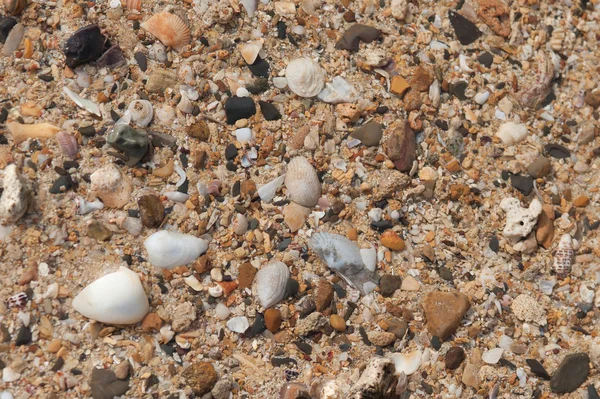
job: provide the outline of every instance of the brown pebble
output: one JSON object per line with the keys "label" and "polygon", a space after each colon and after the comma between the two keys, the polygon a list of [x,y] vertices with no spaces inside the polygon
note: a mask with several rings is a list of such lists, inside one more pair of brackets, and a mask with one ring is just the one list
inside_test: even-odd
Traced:
{"label": "brown pebble", "polygon": [[128,360],[123,360],[120,364],[116,366],[114,372],[116,377],[121,380],[124,380],[128,378],[130,370],[130,364]]}
{"label": "brown pebble", "polygon": [[93,238],[99,241],[106,241],[110,239],[112,235],[112,232],[105,224],[98,220],[93,220],[88,224],[87,231],[87,235],[92,238]]}
{"label": "brown pebble", "polygon": [[332,327],[336,330],[340,332],[344,332],[346,329],[346,322],[343,317],[340,316],[336,314],[332,314],[329,320]]}
{"label": "brown pebble", "polygon": [[585,196],[586,195],[581,195],[574,200],[573,204],[577,207],[584,207],[588,205],[590,201],[589,197]]}
{"label": "brown pebble", "polygon": [[435,291],[430,293],[423,299],[422,305],[427,321],[427,328],[432,335],[444,340],[454,333],[461,323],[463,317],[470,308],[470,303],[468,297],[462,293],[458,292],[447,292]]}
{"label": "brown pebble", "polygon": [[163,322],[161,318],[159,317],[157,313],[148,313],[144,318],[142,321],[141,326],[142,331],[159,331],[162,326]]}
{"label": "brown pebble", "polygon": [[143,225],[148,228],[154,228],[159,227],[164,219],[165,215],[165,211],[164,206],[162,202],[158,196],[150,194],[141,196],[138,201],[138,205],[141,219]]}
{"label": "brown pebble", "polygon": [[445,359],[445,368],[452,370],[457,369],[465,359],[465,354],[464,349],[458,346],[453,346],[455,347],[450,348],[446,354]]}
{"label": "brown pebble", "polygon": [[316,308],[316,310],[320,312],[324,310],[329,307],[333,299],[334,295],[334,290],[332,285],[327,281],[322,279],[318,283],[315,289],[314,293],[314,297]]}
{"label": "brown pebble", "polygon": [[358,232],[356,228],[350,228],[347,235],[350,240],[355,241],[357,240],[358,236]]}
{"label": "brown pebble", "polygon": [[187,128],[187,133],[189,137],[192,137],[204,142],[209,140],[210,134],[210,130],[207,124],[204,120],[198,120]]}
{"label": "brown pebble", "polygon": [[32,281],[37,280],[38,274],[38,270],[36,266],[30,266],[26,271],[22,273],[18,281],[19,286],[20,285],[24,285],[28,284]]}
{"label": "brown pebble", "polygon": [[405,242],[397,233],[392,230],[386,230],[381,236],[381,244],[385,247],[395,251],[400,251],[404,250],[405,246]]}
{"label": "brown pebble", "polygon": [[198,274],[202,274],[210,270],[211,268],[210,262],[208,257],[207,255],[203,255],[195,261],[192,265],[193,270]]}
{"label": "brown pebble", "polygon": [[351,10],[349,10],[344,13],[343,17],[346,22],[353,22],[356,20],[355,13]]}
{"label": "brown pebble", "polygon": [[252,180],[245,180],[245,181],[241,183],[240,190],[240,191],[243,195],[252,196],[256,193],[257,189],[255,182]]}
{"label": "brown pebble", "polygon": [[270,332],[275,333],[279,331],[282,319],[280,311],[274,308],[270,308],[265,311],[264,316],[265,324],[267,328]]}
{"label": "brown pebble", "polygon": [[396,336],[391,332],[375,331],[371,331],[367,334],[370,342],[377,346],[383,347],[387,346],[391,344],[396,340]]}
{"label": "brown pebble", "polygon": [[258,270],[248,262],[241,264],[238,270],[238,280],[240,289],[244,289],[252,286],[253,281],[255,276]]}
{"label": "brown pebble", "polygon": [[419,65],[415,70],[410,80],[410,87],[418,91],[423,92],[429,90],[429,86],[433,83],[434,79],[433,75],[430,71],[423,67]]}
{"label": "brown pebble", "polygon": [[596,91],[598,92],[590,92],[585,95],[584,99],[585,103],[589,105],[593,108],[598,108],[600,105],[600,91]]}
{"label": "brown pebble", "polygon": [[416,159],[416,138],[407,121],[405,122],[402,127],[396,128],[389,137],[385,144],[386,153],[391,161],[393,161],[396,169],[402,172],[410,171],[412,167],[413,163]]}
{"label": "brown pebble", "polygon": [[193,364],[184,370],[181,375],[185,380],[187,384],[197,396],[202,396],[211,390],[217,381],[218,379],[216,372],[212,364],[207,362],[200,362]]}
{"label": "brown pebble", "polygon": [[403,77],[399,75],[394,75],[391,81],[390,90],[390,91],[395,94],[401,96],[410,88],[410,86],[407,80]]}
{"label": "brown pebble", "polygon": [[555,218],[554,211],[552,205],[544,204],[542,212],[538,218],[536,229],[536,238],[537,242],[547,249],[551,247],[554,235],[554,229],[553,222]]}

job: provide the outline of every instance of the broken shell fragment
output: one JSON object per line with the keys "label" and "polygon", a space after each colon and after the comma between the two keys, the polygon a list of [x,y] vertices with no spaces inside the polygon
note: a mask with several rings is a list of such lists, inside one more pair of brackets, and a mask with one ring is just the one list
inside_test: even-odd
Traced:
{"label": "broken shell fragment", "polygon": [[101,117],[101,113],[99,105],[90,100],[84,98],[80,96],[65,86],[63,89],[64,93],[78,106],[97,116]]}
{"label": "broken shell fragment", "polygon": [[91,188],[92,194],[101,199],[105,206],[113,208],[121,208],[127,204],[133,190],[132,183],[129,177],[123,175],[120,170],[113,164],[109,164],[91,174],[90,178],[91,182]]}
{"label": "broken shell fragment", "polygon": [[573,241],[572,237],[568,234],[563,234],[560,240],[554,256],[553,264],[553,268],[556,273],[558,277],[563,279],[567,277],[570,273],[573,261],[574,254]]}
{"label": "broken shell fragment", "polygon": [[82,215],[98,210],[103,209],[104,205],[101,201],[97,200],[92,202],[87,201],[83,198],[79,197],[75,199],[77,214]]}
{"label": "broken shell fragment", "polygon": [[6,125],[9,131],[11,132],[14,144],[17,145],[30,138],[36,139],[49,138],[53,137],[56,133],[60,131],[60,128],[50,124],[46,123],[33,124],[27,125],[16,122],[11,122]]}
{"label": "broken shell fragment", "polygon": [[290,273],[287,266],[282,262],[273,262],[260,269],[255,277],[256,289],[262,307],[266,309],[275,305],[285,298],[286,288]]}
{"label": "broken shell fragment", "polygon": [[96,280],[82,290],[74,299],[72,303],[73,308],[84,316],[103,323],[114,324],[135,324],[142,320],[149,310],[148,300],[138,275],[134,272],[124,267],[120,267],[118,271],[106,275]]}
{"label": "broken shell fragment", "polygon": [[241,0],[239,1],[246,10],[248,14],[248,16],[252,18],[258,7],[259,0]]}
{"label": "broken shell fragment", "polygon": [[131,116],[131,120],[140,127],[145,127],[149,125],[152,120],[153,116],[153,107],[151,102],[147,100],[133,100],[128,107],[128,110]]}
{"label": "broken shell fragment", "polygon": [[3,190],[0,199],[0,224],[13,223],[17,222],[26,212],[32,197],[32,191],[19,174],[16,165],[12,164],[4,168],[3,185]]}
{"label": "broken shell fragment", "polygon": [[208,241],[191,235],[163,230],[153,234],[144,241],[144,245],[148,253],[148,260],[153,266],[171,270],[177,266],[186,265],[195,260],[208,249]]}
{"label": "broken shell fragment", "polygon": [[191,42],[190,30],[182,19],[176,15],[168,12],[162,12],[155,15],[140,25],[143,29],[147,31],[157,38],[162,43],[173,48],[177,51],[181,51],[183,47]]}
{"label": "broken shell fragment", "polygon": [[78,152],[78,144],[76,138],[72,135],[64,131],[60,131],[55,135],[55,139],[56,139],[63,154],[72,159],[76,159]]}
{"label": "broken shell fragment", "polygon": [[256,60],[259,54],[263,47],[264,39],[257,40],[251,41],[250,42],[239,45],[238,48],[242,56],[247,64],[253,64]]}
{"label": "broken shell fragment", "polygon": [[285,178],[285,185],[289,193],[291,200],[298,204],[307,207],[311,207],[317,204],[318,199],[321,195],[321,184],[319,180],[315,169],[305,157],[299,156],[291,160],[287,167],[287,172]]}
{"label": "broken shell fragment", "polygon": [[398,375],[403,371],[407,376],[412,374],[417,371],[421,363],[422,355],[421,351],[417,350],[406,354],[400,353],[393,353],[388,357],[394,362],[396,370],[396,375]]}
{"label": "broken shell fragment", "polygon": [[264,185],[259,188],[257,192],[262,201],[268,203],[272,201],[275,196],[277,191],[283,184],[285,179],[285,174],[276,178]]}
{"label": "broken shell fragment", "polygon": [[322,91],[325,79],[325,73],[318,63],[309,58],[299,58],[293,60],[287,65],[285,75],[287,80],[287,84],[291,91],[301,97],[314,97]]}

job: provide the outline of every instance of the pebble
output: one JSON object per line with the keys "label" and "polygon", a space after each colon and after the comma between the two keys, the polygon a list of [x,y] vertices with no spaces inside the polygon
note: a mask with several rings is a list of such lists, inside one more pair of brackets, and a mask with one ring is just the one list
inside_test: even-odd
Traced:
{"label": "pebble", "polygon": [[144,72],[147,70],[147,59],[144,53],[138,51],[134,53],[134,57],[139,66],[141,71]]}
{"label": "pebble", "polygon": [[218,379],[216,372],[212,364],[207,362],[199,362],[191,365],[182,371],[182,376],[185,380],[187,384],[197,396],[201,396],[211,391]]}
{"label": "pebble", "polygon": [[275,333],[279,331],[282,320],[281,312],[277,309],[272,308],[265,310],[264,317],[264,322],[266,327],[270,332]]}
{"label": "pebble", "polygon": [[527,363],[532,373],[533,373],[537,376],[545,380],[550,380],[551,378],[544,367],[538,360],[534,359],[526,359],[526,363]]}
{"label": "pebble", "polygon": [[360,42],[370,43],[381,38],[381,31],[375,28],[361,24],[355,24],[346,30],[341,38],[336,45],[336,49],[342,49],[354,52],[358,51]]}
{"label": "pebble", "polygon": [[303,227],[311,211],[310,208],[305,207],[294,202],[291,202],[285,206],[283,210],[284,221],[289,228],[292,233],[296,232]]}
{"label": "pebble", "polygon": [[124,395],[129,389],[129,383],[118,378],[112,370],[94,368],[92,372],[90,383],[91,395],[93,399],[113,399],[114,397]]}
{"label": "pebble", "polygon": [[13,27],[17,24],[17,20],[15,18],[11,17],[2,16],[1,18],[0,16],[0,43],[5,43],[9,33]]}
{"label": "pebble", "polygon": [[19,329],[15,340],[15,345],[17,346],[21,346],[29,344],[32,340],[32,334],[30,328],[26,326],[22,325]]}
{"label": "pebble", "polygon": [[332,314],[329,319],[331,327],[340,332],[344,332],[346,329],[346,322],[344,318],[336,314]]}
{"label": "pebble", "polygon": [[397,319],[396,318],[392,318],[386,321],[388,325],[387,331],[394,334],[395,335],[397,339],[402,339],[405,335],[408,329],[408,324],[406,321]]}
{"label": "pebble", "polygon": [[526,196],[530,195],[533,190],[533,185],[534,181],[533,177],[530,176],[512,175],[510,179],[511,179],[511,185],[521,193]]}
{"label": "pebble", "polygon": [[395,251],[400,251],[404,250],[405,246],[405,242],[397,233],[392,230],[386,230],[381,236],[381,244],[385,247]]}
{"label": "pebble", "polygon": [[370,342],[377,346],[384,347],[389,345],[393,343],[396,339],[396,335],[390,332],[376,331],[371,331],[367,334]]}
{"label": "pebble", "polygon": [[124,360],[119,364],[115,367],[115,371],[114,372],[116,377],[121,380],[126,380],[129,376],[130,368],[130,364],[128,360]]}
{"label": "pebble", "polygon": [[272,104],[265,101],[260,100],[259,103],[262,115],[264,116],[265,120],[270,121],[279,120],[282,116],[278,109]]}
{"label": "pebble", "polygon": [[351,136],[361,141],[361,143],[367,146],[378,146],[380,142],[383,135],[383,127],[380,123],[374,122],[370,122],[361,126],[352,132]]}
{"label": "pebble", "polygon": [[295,329],[296,334],[300,336],[305,336],[312,332],[316,331],[327,325],[327,320],[322,313],[318,312],[313,312],[306,317],[297,322]]}
{"label": "pebble", "polygon": [[229,399],[231,391],[233,387],[233,383],[230,377],[221,377],[212,389],[211,394],[213,399]]}
{"label": "pebble", "polygon": [[458,368],[462,363],[466,357],[465,352],[463,348],[459,346],[452,346],[448,351],[445,356],[444,362],[447,369],[454,370]]}
{"label": "pebble", "polygon": [[390,160],[393,161],[396,169],[402,172],[410,171],[412,167],[413,163],[416,159],[416,139],[414,134],[410,128],[407,121],[403,127],[393,130],[385,144],[386,153]]}
{"label": "pebble", "polygon": [[542,212],[538,218],[536,229],[536,238],[537,242],[545,248],[548,249],[551,247],[554,235],[554,227],[553,222],[555,218],[554,210],[552,206],[548,204],[544,204],[542,208]]}
{"label": "pebble", "polygon": [[407,80],[403,77],[399,75],[396,75],[392,77],[390,85],[390,91],[395,94],[399,96],[402,96],[410,87],[410,85]]}
{"label": "pebble", "polygon": [[312,397],[309,391],[309,388],[302,384],[297,382],[289,382],[282,386],[279,392],[279,399],[309,399]]}
{"label": "pebble", "polygon": [[580,195],[582,196],[578,196],[573,202],[573,205],[576,207],[585,207],[590,203],[590,199],[589,197],[585,195]]}
{"label": "pebble", "polygon": [[162,326],[163,322],[161,318],[159,317],[157,313],[152,312],[147,314],[144,318],[141,323],[141,329],[148,332],[151,331],[159,331]]}
{"label": "pebble", "polygon": [[406,291],[411,291],[415,292],[419,290],[420,288],[420,283],[413,277],[409,275],[404,278],[401,285],[401,290]]}
{"label": "pebble", "polygon": [[552,392],[557,393],[568,393],[573,392],[583,384],[587,378],[590,371],[589,363],[591,358],[585,353],[575,353],[566,356],[555,371],[550,381],[550,387]]}
{"label": "pebble", "polygon": [[188,127],[186,128],[187,136],[192,137],[204,142],[208,141],[210,137],[210,130],[207,124],[204,120],[198,120]]}
{"label": "pebble", "polygon": [[384,274],[381,278],[379,283],[379,287],[381,295],[385,297],[389,297],[393,295],[396,290],[399,289],[402,282],[402,278],[398,275]]}
{"label": "pebble", "polygon": [[98,241],[108,241],[112,236],[112,231],[102,222],[98,220],[92,220],[87,227],[87,235],[92,238]]}
{"label": "pebble", "polygon": [[164,219],[165,215],[165,211],[164,206],[162,202],[159,197],[155,195],[150,194],[141,196],[138,200],[138,205],[140,213],[140,217],[143,225],[148,228],[154,228],[159,227]]}
{"label": "pebble", "polygon": [[238,316],[240,317],[235,317],[228,320],[226,324],[228,329],[233,332],[238,333],[240,334],[245,332],[250,326],[249,322],[247,318],[243,316]]}
{"label": "pebble", "polygon": [[494,348],[484,352],[482,355],[482,359],[485,363],[490,364],[497,364],[500,360],[501,359],[504,352],[504,349],[500,348]]}
{"label": "pebble", "polygon": [[595,91],[597,92],[589,92],[584,96],[584,100],[586,104],[590,105],[593,109],[600,107],[600,91]]}
{"label": "pebble", "polygon": [[466,295],[458,292],[447,292],[435,291],[426,295],[422,302],[422,306],[427,320],[427,327],[430,333],[444,340],[456,331],[460,324],[463,317],[470,308],[470,302]]}
{"label": "pebble", "polygon": [[330,283],[325,280],[321,279],[315,288],[314,295],[315,304],[317,312],[321,312],[329,307],[333,299],[334,295],[334,291],[333,287]]}
{"label": "pebble", "polygon": [[253,323],[248,330],[244,333],[247,338],[252,338],[258,335],[263,333],[267,328],[266,325],[265,318],[262,313],[257,313],[255,319]]}
{"label": "pebble", "polygon": [[70,175],[63,175],[65,176],[61,176],[56,180],[54,181],[49,191],[52,194],[57,194],[64,193],[70,190],[74,185],[74,183]]}
{"label": "pebble", "polygon": [[478,29],[476,25],[461,15],[454,11],[450,11],[448,15],[451,24],[458,39],[462,45],[468,45],[476,41],[483,33]]}
{"label": "pebble", "polygon": [[253,281],[256,274],[259,271],[248,262],[241,264],[238,270],[238,280],[240,289],[244,289],[252,286]]}
{"label": "pebble", "polygon": [[530,176],[536,179],[546,177],[551,171],[552,167],[551,163],[549,159],[543,156],[539,156],[528,166],[527,170]]}
{"label": "pebble", "polygon": [[430,70],[422,66],[418,66],[414,71],[412,76],[409,82],[411,88],[417,91],[422,92],[428,91],[430,86],[434,81],[434,77]]}
{"label": "pebble", "polygon": [[247,119],[256,114],[256,107],[252,98],[248,97],[229,97],[225,103],[225,111],[227,119],[227,123],[230,125],[234,125],[237,121],[243,119]]}

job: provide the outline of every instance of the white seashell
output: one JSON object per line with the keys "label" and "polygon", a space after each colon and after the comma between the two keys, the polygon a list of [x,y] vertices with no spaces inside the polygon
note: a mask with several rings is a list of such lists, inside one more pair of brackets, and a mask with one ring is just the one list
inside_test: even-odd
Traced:
{"label": "white seashell", "polygon": [[285,179],[285,174],[274,179],[268,183],[258,188],[257,192],[262,201],[267,203],[272,201],[277,191],[282,185]]}
{"label": "white seashell", "polygon": [[120,267],[118,271],[106,275],[96,280],[83,289],[73,300],[72,305],[75,310],[86,317],[100,322],[112,324],[134,324],[142,320],[149,310],[148,299],[139,278],[136,273],[124,267]]}
{"label": "white seashell", "polygon": [[142,228],[143,226],[140,218],[128,217],[123,221],[122,227],[130,234],[134,236],[138,236],[141,234]]}
{"label": "white seashell", "polygon": [[327,83],[325,88],[317,95],[318,99],[324,102],[332,104],[345,103],[351,103],[357,101],[359,97],[359,94],[355,87],[342,77],[337,76],[333,78],[332,83]]}
{"label": "white seashell", "polygon": [[189,194],[184,193],[176,191],[171,191],[173,192],[164,192],[163,195],[168,199],[174,202],[184,203],[190,198]]}
{"label": "white seashell", "polygon": [[236,96],[239,97],[248,97],[250,96],[250,92],[244,87],[238,87],[236,91]]}
{"label": "white seashell", "polygon": [[429,98],[434,106],[439,106],[441,97],[441,89],[439,81],[437,79],[430,85],[429,90]]}
{"label": "white seashell", "polygon": [[132,121],[140,127],[145,127],[149,125],[152,120],[153,116],[153,107],[150,101],[144,100],[135,100],[128,105],[128,110],[131,116]]}
{"label": "white seashell", "polygon": [[132,182],[129,177],[123,175],[118,167],[113,164],[109,164],[91,174],[90,178],[91,182],[91,193],[101,199],[105,206],[113,208],[121,208],[127,204],[133,190]]}
{"label": "white seashell", "polygon": [[253,140],[253,136],[252,131],[250,128],[240,128],[235,131],[235,135],[237,140],[241,143],[244,143],[249,142]]}
{"label": "white seashell", "polygon": [[252,18],[254,15],[257,9],[258,5],[258,0],[241,0],[239,1],[246,10],[248,14],[248,16]]}
{"label": "white seashell", "polygon": [[554,255],[553,268],[559,278],[565,278],[569,275],[572,266],[574,254],[573,241],[572,237],[568,234],[563,234],[560,239],[559,243]]}
{"label": "white seashell", "polygon": [[183,279],[185,283],[195,291],[198,292],[202,291],[203,287],[201,283],[194,275],[189,275],[191,276],[188,276]]}
{"label": "white seashell", "polygon": [[462,71],[467,72],[473,72],[473,70],[469,67],[467,63],[467,59],[466,55],[462,54],[460,54],[459,57],[459,65]]}
{"label": "white seashell", "polygon": [[336,234],[323,232],[313,235],[309,242],[309,246],[327,265],[331,269],[337,273],[351,286],[359,290],[364,294],[372,292],[377,286],[373,280],[373,273],[366,268],[362,260],[361,253],[357,245],[346,237]]}
{"label": "white seashell", "polygon": [[486,103],[490,95],[491,94],[487,91],[477,93],[474,97],[474,100],[477,104],[482,105]]}
{"label": "white seashell", "polygon": [[219,285],[217,283],[217,285],[209,287],[208,290],[209,295],[212,297],[217,298],[223,295],[223,288]]}
{"label": "white seashell", "polygon": [[412,374],[417,371],[421,363],[422,354],[420,350],[416,350],[407,354],[399,353],[394,353],[388,356],[394,362],[396,370],[395,374],[398,375],[403,372],[408,376]]}
{"label": "white seashell", "polygon": [[17,381],[21,378],[21,374],[18,372],[14,370],[9,366],[6,367],[2,369],[2,381],[6,383],[11,382]]}
{"label": "white seashell", "polygon": [[86,201],[83,197],[78,197],[75,199],[77,210],[77,214],[82,215],[98,210],[102,209],[105,205],[100,201],[98,200],[91,202]]}
{"label": "white seashell", "polygon": [[233,332],[238,333],[243,333],[250,327],[249,322],[247,318],[242,316],[240,317],[236,317],[229,320],[226,324],[228,329]]}
{"label": "white seashell", "polygon": [[322,91],[325,79],[325,73],[318,63],[309,58],[299,58],[291,61],[286,68],[285,75],[287,80],[287,84],[291,91],[301,97],[314,97]]}
{"label": "white seashell", "polygon": [[156,110],[155,113],[160,122],[164,124],[165,125],[171,125],[175,117],[175,109],[167,104],[164,104]]}
{"label": "white seashell", "polygon": [[225,320],[230,315],[230,311],[228,307],[224,304],[222,303],[218,303],[215,308],[215,316],[221,320]]}
{"label": "white seashell", "polygon": [[185,92],[181,92],[181,99],[177,106],[177,109],[186,114],[190,114],[192,113],[194,108],[194,104],[193,103]]}
{"label": "white seashell", "polygon": [[167,325],[162,326],[159,331],[160,334],[164,343],[171,341],[175,335],[175,332],[171,330],[171,325],[167,324]]}
{"label": "white seashell", "polygon": [[183,94],[187,95],[187,96],[190,100],[195,101],[199,99],[200,93],[191,86],[187,85],[181,85],[180,88],[180,93]]}
{"label": "white seashell", "polygon": [[264,39],[257,40],[251,41],[250,42],[239,45],[238,48],[242,56],[247,64],[253,64],[256,60],[262,48],[264,43]]}
{"label": "white seashell", "polygon": [[248,221],[245,215],[238,213],[232,223],[232,227],[235,234],[240,236],[245,234],[248,228]]}
{"label": "white seashell", "polygon": [[219,268],[212,268],[210,272],[211,279],[214,281],[219,282],[223,281],[223,274],[221,269]]}
{"label": "white seashell", "polygon": [[273,79],[273,83],[275,87],[279,89],[283,89],[287,87],[287,79],[284,77],[274,77]]}
{"label": "white seashell", "polygon": [[290,273],[287,266],[282,262],[273,262],[260,269],[255,277],[256,290],[260,301],[263,308],[267,309],[275,305],[285,298],[287,283],[290,277]]}
{"label": "white seashell", "polygon": [[54,136],[63,154],[67,156],[72,159],[76,159],[79,149],[78,144],[76,138],[72,135],[64,131],[60,131]]}
{"label": "white seashell", "polygon": [[311,207],[317,204],[318,199],[321,195],[321,184],[314,168],[305,157],[299,156],[294,158],[289,162],[285,179],[285,185],[288,191],[291,200],[300,205],[307,207]]}
{"label": "white seashell", "polygon": [[506,122],[500,126],[496,136],[501,139],[504,144],[510,146],[520,142],[527,137],[528,133],[527,127],[523,124],[518,124],[514,122]]}
{"label": "white seashell", "polygon": [[208,250],[208,241],[191,235],[163,230],[154,233],[144,241],[144,245],[148,253],[148,260],[153,266],[168,269],[172,269],[177,266],[188,264],[196,259]]}
{"label": "white seashell", "polygon": [[504,349],[500,348],[496,348],[486,351],[482,354],[481,358],[485,363],[490,364],[497,364],[503,355]]}
{"label": "white seashell", "polygon": [[65,86],[63,89],[64,93],[74,102],[80,107],[95,115],[100,117],[101,113],[99,105],[90,100],[85,99],[74,92]]}
{"label": "white seashell", "polygon": [[4,168],[3,183],[3,190],[0,199],[0,224],[15,223],[25,214],[32,198],[32,191],[20,175],[15,164],[10,164]]}
{"label": "white seashell", "polygon": [[377,258],[377,252],[375,247],[371,246],[370,248],[361,248],[360,251],[361,258],[364,264],[366,269],[372,272],[374,272],[376,268]]}

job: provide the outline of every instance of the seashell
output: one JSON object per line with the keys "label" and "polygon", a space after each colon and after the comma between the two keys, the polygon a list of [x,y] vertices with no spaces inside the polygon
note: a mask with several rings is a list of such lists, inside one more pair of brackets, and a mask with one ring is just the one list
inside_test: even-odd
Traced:
{"label": "seashell", "polygon": [[285,298],[287,283],[290,277],[290,273],[287,266],[282,262],[272,262],[258,271],[255,277],[256,289],[262,307],[266,309],[272,307]]}
{"label": "seashell", "polygon": [[285,185],[288,191],[291,200],[300,205],[307,207],[311,207],[317,204],[318,200],[321,195],[321,184],[314,168],[305,157],[299,156],[292,159],[287,166],[287,172],[285,176]]}
{"label": "seashell", "polygon": [[481,358],[485,364],[497,364],[500,360],[501,359],[504,352],[504,349],[500,348],[494,348],[484,352],[481,356]]}
{"label": "seashell", "polygon": [[245,215],[238,213],[232,223],[232,227],[235,234],[240,236],[245,234],[248,228],[248,221]]}
{"label": "seashell", "polygon": [[210,276],[213,281],[219,282],[223,281],[223,273],[221,269],[216,267],[210,270]]}
{"label": "seashell", "polygon": [[4,7],[8,15],[16,16],[22,13],[22,12],[25,8],[27,4],[27,0],[3,0]]}
{"label": "seashell", "polygon": [[96,280],[83,289],[73,300],[72,305],[75,310],[86,317],[103,323],[116,324],[135,324],[142,320],[149,310],[148,298],[137,274],[128,268],[120,267],[118,271],[106,275]]}
{"label": "seashell", "polygon": [[64,93],[78,106],[97,116],[101,117],[101,113],[99,105],[90,100],[85,99],[74,92],[65,86],[63,89]]}
{"label": "seashell", "polygon": [[325,73],[318,63],[309,58],[299,58],[291,61],[286,68],[285,75],[287,82],[287,84],[291,91],[302,97],[313,97],[320,93],[324,87],[325,77]]}
{"label": "seashell", "polygon": [[59,131],[55,136],[55,137],[63,154],[67,156],[72,159],[76,159],[78,152],[78,144],[76,138],[72,135],[68,133],[63,131]]}
{"label": "seashell", "polygon": [[227,321],[226,325],[229,330],[236,333],[243,333],[250,327],[249,322],[247,318],[243,316],[239,316],[241,317],[235,317]]}
{"label": "seashell", "polygon": [[190,114],[192,113],[194,109],[194,105],[186,93],[182,92],[181,95],[181,99],[177,106],[177,109],[181,111],[182,113],[186,114]]}
{"label": "seashell", "polygon": [[248,14],[248,16],[252,18],[254,15],[258,7],[258,0],[241,0],[239,1],[246,10]]}
{"label": "seashell", "polygon": [[218,282],[218,285],[222,287],[223,291],[223,295],[226,297],[230,295],[238,287],[238,283],[235,281],[220,281],[222,282]]}
{"label": "seashell", "polygon": [[230,310],[226,305],[222,303],[218,303],[215,308],[215,313],[216,317],[220,320],[225,320],[231,314]]}
{"label": "seashell", "polygon": [[359,97],[359,93],[353,85],[343,78],[339,76],[333,78],[332,83],[327,83],[325,88],[317,95],[318,99],[324,102],[332,104],[345,103],[349,103],[357,101]]}
{"label": "seashell", "polygon": [[3,184],[3,190],[0,199],[0,224],[15,223],[26,213],[32,198],[32,191],[20,175],[15,164],[10,164],[4,169]]}
{"label": "seashell", "polygon": [[168,269],[172,269],[177,266],[186,265],[193,261],[208,250],[208,241],[191,235],[163,230],[154,233],[144,241],[144,245],[148,253],[148,260],[153,266]]}
{"label": "seashell", "polygon": [[174,202],[183,203],[184,203],[190,198],[189,194],[183,193],[178,191],[175,191],[171,192],[166,192],[162,194],[168,199]]}
{"label": "seashell", "polygon": [[377,258],[377,252],[374,246],[369,247],[371,248],[361,248],[360,251],[361,258],[367,270],[374,272],[376,268]]}
{"label": "seashell", "polygon": [[19,47],[24,35],[25,31],[25,27],[23,24],[19,23],[12,28],[8,34],[3,48],[2,50],[2,54],[7,57],[11,56]]}
{"label": "seashell", "polygon": [[357,245],[346,237],[336,234],[323,232],[313,235],[309,242],[309,247],[326,263],[329,268],[333,270],[348,284],[365,294],[372,292],[377,286],[373,279],[373,273],[366,268],[362,260],[361,254]]}
{"label": "seashell", "polygon": [[98,200],[91,202],[86,201],[83,197],[77,197],[75,200],[76,204],[77,214],[82,215],[98,210],[102,209],[105,205],[100,201]]}
{"label": "seashell", "polygon": [[274,179],[268,183],[258,188],[257,192],[262,201],[268,203],[274,198],[277,191],[281,186],[284,182],[285,178],[285,174]]}
{"label": "seashell", "polygon": [[207,194],[209,194],[215,196],[219,196],[221,193],[221,182],[218,180],[212,180],[207,186]]}
{"label": "seashell", "polygon": [[21,292],[19,293],[14,295],[8,298],[7,304],[9,308],[18,307],[23,307],[26,305],[28,298],[27,294],[25,292]]}
{"label": "seashell", "polygon": [[560,239],[559,243],[554,255],[553,265],[553,269],[556,273],[558,277],[563,279],[567,277],[571,270],[574,255],[573,240],[569,234],[563,234]]}
{"label": "seashell", "polygon": [[193,275],[189,275],[191,276],[186,277],[183,279],[185,283],[195,291],[198,292],[202,291],[203,287],[199,280]]}
{"label": "seashell", "polygon": [[374,398],[403,397],[401,396],[392,395],[394,392],[397,378],[394,375],[394,365],[391,360],[381,357],[376,356],[371,359],[358,379],[344,398],[349,399]]}
{"label": "seashell", "polygon": [[416,372],[421,364],[422,356],[422,352],[418,350],[405,354],[401,353],[394,353],[388,356],[395,364],[396,371],[396,375],[398,375],[402,372],[408,376]]}
{"label": "seashell", "polygon": [[142,5],[142,0],[126,0],[126,9],[128,10],[132,10],[141,11]]}
{"label": "seashell", "polygon": [[223,289],[220,285],[216,285],[208,288],[208,292],[211,297],[217,298],[223,295]]}
{"label": "seashell", "polygon": [[182,19],[175,15],[167,12],[162,12],[155,15],[140,25],[144,29],[160,40],[165,46],[169,46],[173,48],[177,51],[181,51],[183,47],[190,43],[191,39],[189,28],[186,25]]}
{"label": "seashell", "polygon": [[99,198],[103,202],[105,206],[112,208],[121,208],[127,204],[133,190],[132,183],[129,177],[123,175],[120,170],[113,164],[109,164],[91,174],[90,178],[91,182],[91,188],[92,194]]}
{"label": "seashell", "polygon": [[60,131],[60,128],[50,124],[46,123],[33,124],[27,125],[16,122],[9,122],[6,126],[11,133],[14,144],[17,145],[30,138],[39,139],[53,137],[56,133]]}
{"label": "seashell", "polygon": [[128,110],[131,116],[131,120],[135,123],[140,127],[145,127],[149,125],[152,120],[153,116],[153,107],[150,101],[144,100],[135,100],[128,105]]}
{"label": "seashell", "polygon": [[242,56],[247,64],[254,64],[259,54],[263,47],[264,39],[258,39],[250,42],[239,45],[238,48]]}

